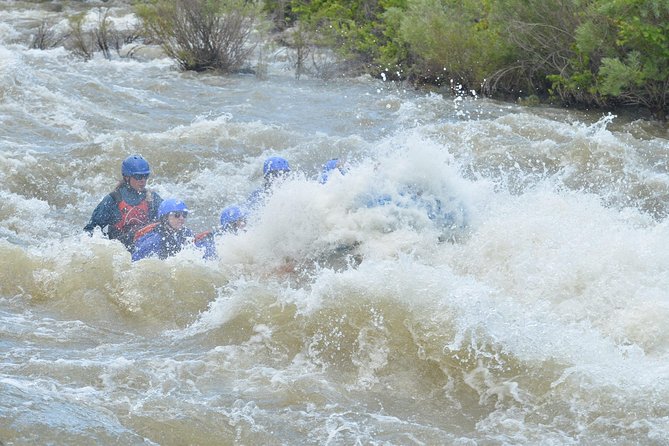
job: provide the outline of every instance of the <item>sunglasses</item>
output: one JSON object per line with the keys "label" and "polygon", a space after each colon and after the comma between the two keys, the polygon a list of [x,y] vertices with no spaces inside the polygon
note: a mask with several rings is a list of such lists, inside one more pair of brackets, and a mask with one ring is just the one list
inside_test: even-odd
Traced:
{"label": "sunglasses", "polygon": [[275,178],[287,176],[290,172],[289,170],[277,170],[269,172],[264,176],[267,178]]}
{"label": "sunglasses", "polygon": [[174,216],[176,218],[182,218],[180,217],[186,218],[188,213],[189,212],[181,211],[175,211],[170,213],[170,215]]}
{"label": "sunglasses", "polygon": [[136,175],[131,175],[132,178],[136,180],[144,180],[148,178],[149,176],[149,174],[134,174]]}

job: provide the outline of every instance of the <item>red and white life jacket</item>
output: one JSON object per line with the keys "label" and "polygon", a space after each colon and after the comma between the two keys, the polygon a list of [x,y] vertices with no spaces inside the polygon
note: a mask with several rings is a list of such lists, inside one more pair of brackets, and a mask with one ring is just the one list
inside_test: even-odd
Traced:
{"label": "red and white life jacket", "polygon": [[126,232],[146,225],[149,221],[149,201],[145,199],[135,206],[129,204],[121,199],[119,194],[119,196],[115,197],[117,205],[121,215],[121,219],[113,227],[120,232]]}

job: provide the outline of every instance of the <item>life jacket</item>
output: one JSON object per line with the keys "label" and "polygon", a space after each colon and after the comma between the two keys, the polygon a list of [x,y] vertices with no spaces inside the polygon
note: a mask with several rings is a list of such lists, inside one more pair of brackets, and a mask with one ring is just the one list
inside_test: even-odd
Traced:
{"label": "life jacket", "polygon": [[140,238],[156,229],[160,222],[155,222],[147,225],[137,230],[134,234],[133,242],[135,242]]}
{"label": "life jacket", "polygon": [[194,236],[194,242],[196,243],[200,242],[208,237],[213,237],[213,232],[208,230],[199,233]]}
{"label": "life jacket", "polygon": [[177,253],[187,244],[193,243],[200,248],[205,248],[204,259],[216,258],[215,248],[213,246],[213,241],[214,233],[211,231],[204,231],[195,235],[188,229],[189,235],[184,235],[182,231],[172,232],[167,230],[162,224],[162,222],[154,222],[143,227],[135,232],[134,237],[133,244],[137,243],[141,238],[156,231],[160,237],[160,244],[156,252],[155,252],[160,259],[164,259]]}
{"label": "life jacket", "polygon": [[[145,225],[149,222],[149,199],[145,199],[135,206],[129,204],[122,199],[120,192],[117,190],[110,194],[114,198],[122,218],[113,227],[120,233],[126,232]],[[150,197],[151,192],[147,190],[146,196]]]}
{"label": "life jacket", "polygon": [[[134,234],[133,242],[136,242],[140,238],[156,229],[160,222],[155,222],[147,225],[137,230]],[[213,237],[213,231],[204,231],[194,235],[193,239],[195,243],[199,242],[209,237]]]}

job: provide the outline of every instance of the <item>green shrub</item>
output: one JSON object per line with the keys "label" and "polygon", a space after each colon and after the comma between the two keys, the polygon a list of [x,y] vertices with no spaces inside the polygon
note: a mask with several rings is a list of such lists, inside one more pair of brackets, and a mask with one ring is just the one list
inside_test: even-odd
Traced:
{"label": "green shrub", "polygon": [[378,71],[376,74],[383,72],[385,77],[389,79],[400,80],[412,77],[415,77],[415,68],[416,64],[414,60],[408,44],[402,37],[401,30],[401,24],[405,14],[406,5],[399,6],[391,6],[382,14],[382,22],[384,26],[382,30],[385,39],[385,43],[379,47],[379,52],[377,60]]}
{"label": "green shrub", "polygon": [[343,58],[356,61],[369,73],[433,84],[457,83],[467,90],[475,90],[497,97],[550,97],[568,105],[605,107],[620,105],[634,105],[646,107],[661,119],[666,119],[669,89],[669,0],[291,0],[288,5],[279,0],[273,0],[272,10],[281,10],[286,22],[299,21],[308,40],[299,43],[311,47],[321,45],[334,49]]}
{"label": "green shrub", "polygon": [[194,71],[217,70],[224,72],[233,72],[241,69],[255,49],[255,45],[251,40],[251,35],[260,18],[260,9],[257,4],[243,0],[154,0],[138,5],[137,10],[147,36],[157,41],[168,56],[176,61],[181,69]]}
{"label": "green shrub", "polygon": [[396,34],[397,27],[390,26],[386,23],[385,13],[390,9],[403,7],[406,0],[292,0],[290,7],[291,15],[312,38],[311,45],[331,48],[349,65],[350,69],[358,72],[365,71],[377,75],[390,64],[402,62],[399,58],[402,53],[393,39]]}
{"label": "green shrub", "polygon": [[614,43],[617,54],[604,58],[598,71],[599,81],[599,93],[625,105],[638,105],[648,108],[657,118],[665,120],[669,111],[669,0],[647,1],[634,0],[630,1],[610,0],[600,0],[601,11],[613,25],[615,39]]}
{"label": "green shrub", "polygon": [[[518,55],[517,70],[536,91],[547,91],[563,103],[581,106],[612,106],[620,104],[646,107],[661,119],[666,119],[669,89],[669,3],[665,0],[623,0],[567,1],[508,0],[495,3],[496,22],[504,39],[510,42]],[[548,80],[549,85],[542,85],[542,80]],[[521,3],[526,9],[520,9]]]}
{"label": "green shrub", "polygon": [[350,1],[327,0],[311,2],[303,2],[299,0],[294,2],[292,10],[299,14],[301,23],[308,29],[315,31],[314,35],[316,39],[313,44],[329,47],[335,49],[339,55],[349,60],[357,61],[363,64],[372,62],[376,58],[378,46],[376,40],[375,24],[376,6],[375,2],[358,1],[354,0]]}
{"label": "green shrub", "polygon": [[402,18],[400,28],[400,37],[407,45],[414,65],[413,70],[415,76],[429,82],[438,84],[454,82],[461,85],[468,90],[480,90],[488,74],[499,67],[507,52],[495,32],[488,27],[486,6],[482,2],[474,1],[465,2],[442,0],[410,0],[407,9]]}
{"label": "green shrub", "polygon": [[554,74],[563,74],[570,70],[571,61],[575,58],[575,32],[580,22],[579,14],[581,9],[579,0],[504,0],[491,3],[490,26],[506,44],[509,52],[508,63],[497,72],[492,74],[500,88],[509,91],[522,91],[526,94],[537,94],[544,97],[550,85],[547,76]]}

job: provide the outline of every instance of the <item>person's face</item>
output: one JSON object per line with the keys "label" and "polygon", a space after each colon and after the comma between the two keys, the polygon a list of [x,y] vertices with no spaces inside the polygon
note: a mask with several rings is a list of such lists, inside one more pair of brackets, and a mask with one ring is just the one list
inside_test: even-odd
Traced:
{"label": "person's face", "polygon": [[267,183],[271,183],[276,181],[285,179],[288,175],[290,171],[278,170],[277,171],[273,171],[268,173],[265,177]]}
{"label": "person's face", "polygon": [[130,179],[128,181],[130,186],[136,191],[141,192],[145,190],[149,175],[147,174],[140,174],[127,177]]}
{"label": "person's face", "polygon": [[172,229],[176,231],[180,229],[184,226],[187,216],[187,212],[182,212],[178,211],[176,212],[169,212],[167,220],[168,224]]}
{"label": "person's face", "polygon": [[242,232],[246,226],[246,221],[243,219],[238,219],[232,226],[232,231],[235,233]]}

